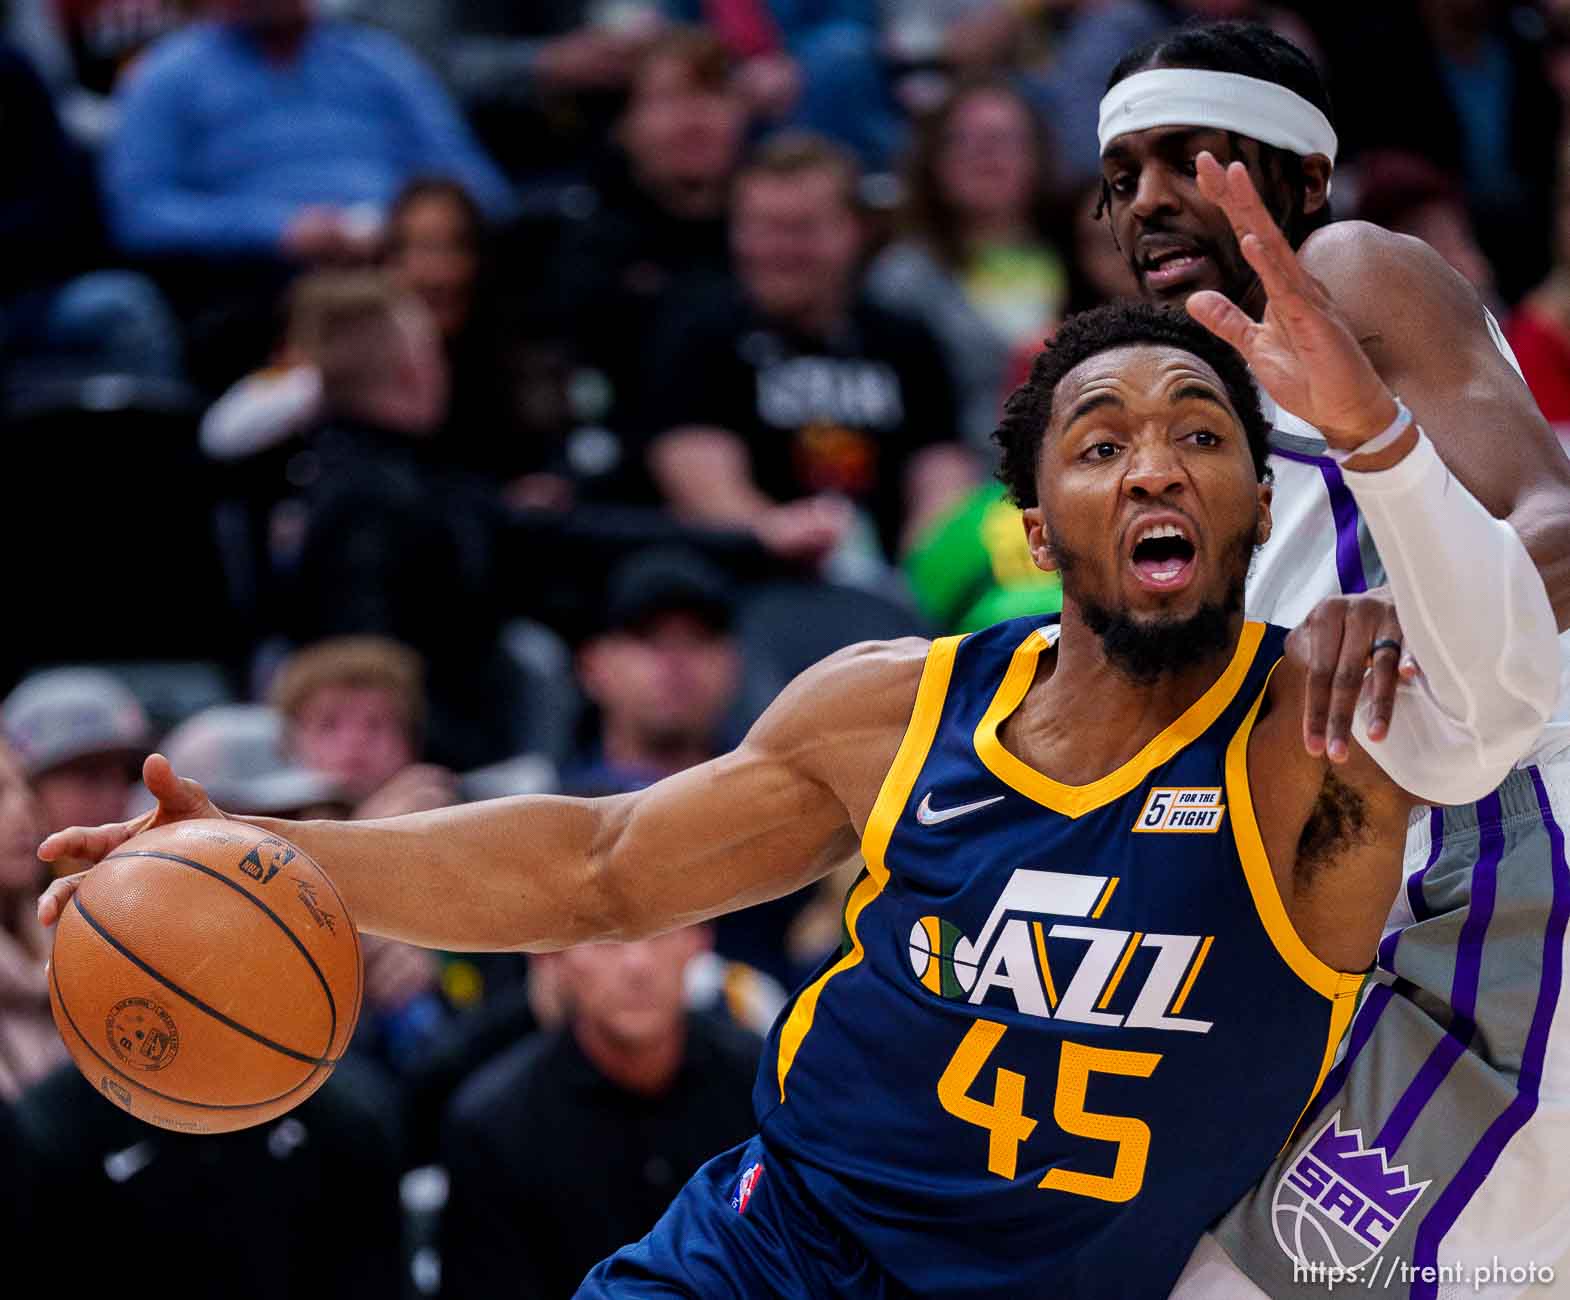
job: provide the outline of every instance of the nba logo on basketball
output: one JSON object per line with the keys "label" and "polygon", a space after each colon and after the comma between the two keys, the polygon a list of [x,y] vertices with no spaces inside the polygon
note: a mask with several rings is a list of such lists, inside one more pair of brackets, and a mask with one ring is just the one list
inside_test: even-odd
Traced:
{"label": "nba logo on basketball", "polygon": [[1364,1148],[1360,1129],[1342,1130],[1339,1111],[1323,1127],[1278,1182],[1273,1201],[1273,1223],[1278,1244],[1289,1257],[1302,1266],[1351,1273],[1377,1255],[1431,1183],[1410,1183],[1406,1166],[1390,1167],[1384,1148]]}
{"label": "nba logo on basketball", "polygon": [[741,1174],[734,1194],[731,1199],[731,1208],[739,1214],[745,1211],[763,1171],[762,1162],[756,1162]]}

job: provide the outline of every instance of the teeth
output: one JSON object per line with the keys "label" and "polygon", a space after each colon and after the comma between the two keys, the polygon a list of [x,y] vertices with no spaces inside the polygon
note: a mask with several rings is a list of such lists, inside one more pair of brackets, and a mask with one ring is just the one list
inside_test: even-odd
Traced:
{"label": "teeth", "polygon": [[1150,527],[1141,532],[1136,539],[1136,545],[1148,540],[1155,540],[1167,538],[1184,538],[1185,534],[1173,524],[1163,524]]}

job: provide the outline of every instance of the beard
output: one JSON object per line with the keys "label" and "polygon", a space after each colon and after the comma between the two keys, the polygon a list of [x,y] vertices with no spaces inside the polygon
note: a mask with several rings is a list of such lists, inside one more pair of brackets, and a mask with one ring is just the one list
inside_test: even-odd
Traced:
{"label": "beard", "polygon": [[1114,670],[1140,686],[1147,686],[1231,649],[1233,620],[1243,607],[1247,577],[1257,545],[1257,529],[1249,529],[1223,548],[1233,561],[1224,593],[1219,600],[1207,602],[1187,617],[1165,616],[1138,619],[1125,608],[1112,608],[1079,591],[1077,577],[1084,557],[1053,544],[1063,582],[1064,599],[1077,605],[1084,623],[1102,642],[1103,651]]}

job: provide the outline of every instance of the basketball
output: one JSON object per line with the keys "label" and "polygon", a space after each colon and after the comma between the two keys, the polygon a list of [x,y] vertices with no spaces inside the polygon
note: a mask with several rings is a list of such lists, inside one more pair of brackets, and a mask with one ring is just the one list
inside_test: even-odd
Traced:
{"label": "basketball", "polygon": [[361,1003],[362,969],[357,933],[342,900],[325,874],[297,847],[243,823],[218,819],[181,822],[144,832],[125,843],[88,874],[60,917],[48,975],[54,1020],[75,1062],[94,1087],[118,1106],[153,1125],[190,1133],[219,1133],[263,1123],[297,1106],[325,1081],[353,1033]]}

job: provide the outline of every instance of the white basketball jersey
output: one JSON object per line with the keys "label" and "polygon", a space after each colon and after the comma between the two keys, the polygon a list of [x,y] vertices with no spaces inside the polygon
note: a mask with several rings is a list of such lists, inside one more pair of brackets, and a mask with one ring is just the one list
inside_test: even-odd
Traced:
{"label": "white basketball jersey", "polygon": [[[1382,584],[1386,577],[1376,549],[1337,464],[1327,455],[1327,442],[1315,427],[1276,405],[1268,394],[1261,392],[1262,409],[1272,424],[1269,464],[1274,474],[1273,527],[1270,539],[1258,552],[1247,583],[1247,617],[1294,627],[1326,596],[1360,592]],[[1527,762],[1546,762],[1570,751],[1570,632],[1560,636],[1560,698],[1555,714]],[[1495,345],[1519,374],[1521,369],[1491,314],[1484,312]],[[1456,574],[1457,582],[1470,581],[1468,575]]]}

